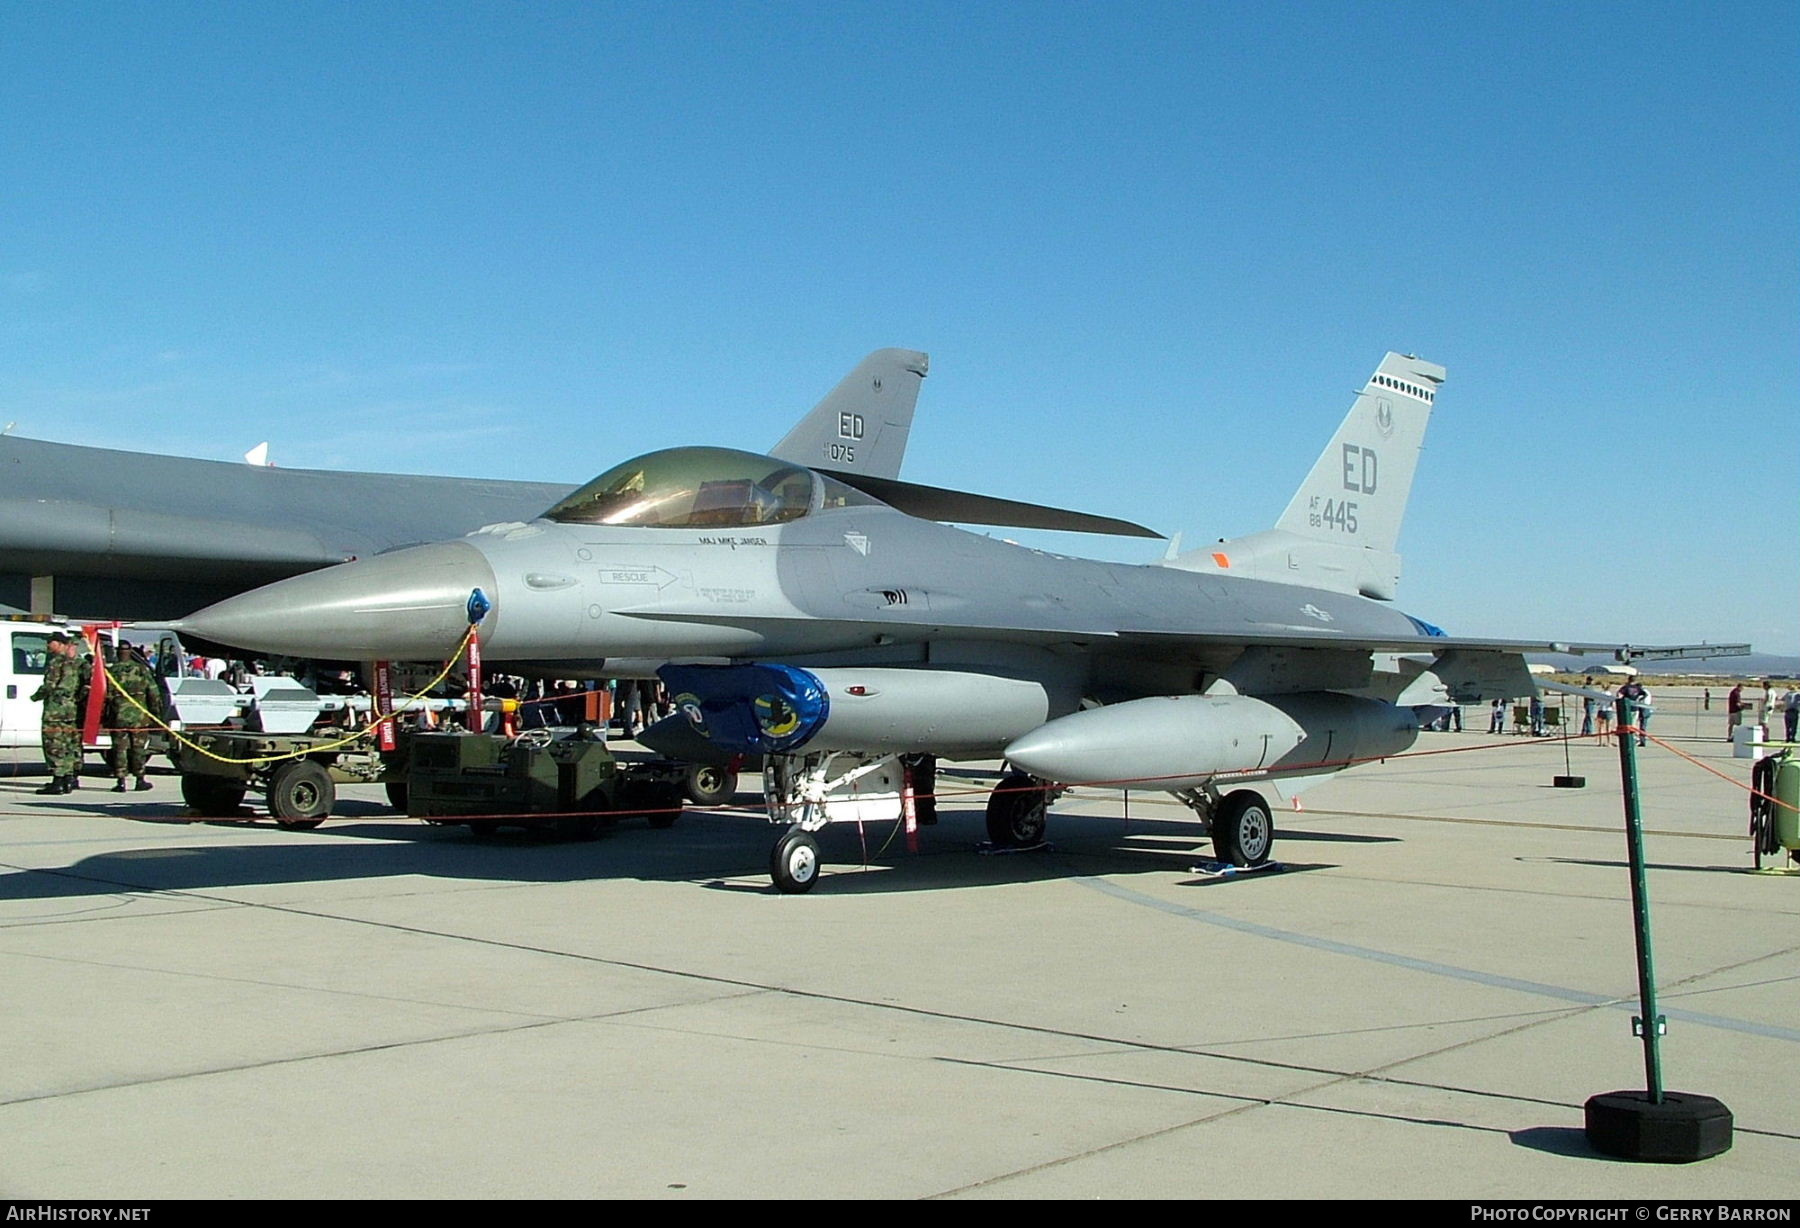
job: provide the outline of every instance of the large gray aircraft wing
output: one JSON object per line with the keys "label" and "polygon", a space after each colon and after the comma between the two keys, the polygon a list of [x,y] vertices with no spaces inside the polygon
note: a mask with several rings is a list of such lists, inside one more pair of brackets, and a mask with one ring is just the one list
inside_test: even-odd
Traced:
{"label": "large gray aircraft wing", "polygon": [[233,563],[258,574],[291,574],[410,544],[435,540],[498,521],[531,519],[568,492],[568,485],[483,479],[277,468],[71,445],[8,436],[0,439],[0,558],[9,570],[33,570],[41,574],[129,574],[181,579],[216,578],[219,565]]}
{"label": "large gray aircraft wing", "polygon": [[[930,621],[880,616],[841,624],[868,632],[872,627],[903,636],[925,638],[950,631],[979,638],[987,633],[999,638],[1020,634],[1038,642],[1102,640],[1153,647],[1161,654],[1181,648],[1258,647],[1335,650],[1368,653],[1440,655],[1451,652],[1514,655],[1558,653],[1584,655],[1602,654],[1617,659],[1632,649],[1622,644],[1532,640],[1502,640],[1432,635],[1377,637],[1304,629],[1166,631],[1052,623],[995,625],[947,611]],[[831,621],[809,616],[775,616],[664,607],[642,610],[623,608],[615,611],[622,616],[658,621],[685,622],[769,629],[786,626],[816,628]],[[1733,655],[1743,645],[1693,646],[1694,655]]]}

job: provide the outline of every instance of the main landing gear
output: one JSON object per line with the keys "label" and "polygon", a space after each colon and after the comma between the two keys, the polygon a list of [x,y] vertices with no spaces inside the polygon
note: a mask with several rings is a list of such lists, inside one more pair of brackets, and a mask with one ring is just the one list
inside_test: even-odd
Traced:
{"label": "main landing gear", "polygon": [[1261,866],[1269,861],[1274,837],[1274,826],[1271,809],[1263,796],[1254,790],[1242,789],[1220,796],[1213,789],[1184,789],[1175,795],[1197,813],[1208,826],[1217,860],[1238,867]]}
{"label": "main landing gear", "polygon": [[990,795],[986,807],[986,827],[990,842],[997,848],[1014,849],[1035,847],[1044,843],[1047,826],[1047,811],[1050,798],[1049,788],[1043,780],[1025,773],[1015,771],[1007,774],[999,781]]}

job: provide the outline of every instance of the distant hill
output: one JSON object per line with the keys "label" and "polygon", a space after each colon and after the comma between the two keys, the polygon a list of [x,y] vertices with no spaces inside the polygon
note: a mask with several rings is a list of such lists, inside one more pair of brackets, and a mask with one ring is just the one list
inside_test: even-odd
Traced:
{"label": "distant hill", "polygon": [[[1652,661],[1640,663],[1639,667],[1647,674],[1752,678],[1800,678],[1800,657],[1758,653],[1745,656],[1690,660]],[[1527,658],[1534,663],[1550,664],[1560,672],[1573,673],[1590,672],[1609,662],[1598,656],[1580,656],[1564,654],[1532,654]]]}

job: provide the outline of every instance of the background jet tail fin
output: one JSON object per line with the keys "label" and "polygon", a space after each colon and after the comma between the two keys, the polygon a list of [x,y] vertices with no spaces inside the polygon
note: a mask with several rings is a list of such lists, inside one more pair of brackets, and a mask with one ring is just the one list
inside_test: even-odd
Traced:
{"label": "background jet tail fin", "polygon": [[928,356],[921,352],[890,348],[870,353],[771,450],[771,455],[800,465],[888,479],[898,478],[920,387],[928,369]]}
{"label": "background jet tail fin", "polygon": [[1400,568],[1397,542],[1435,394],[1447,375],[1443,367],[1411,356],[1389,353],[1358,393],[1349,412],[1274,528],[1227,541],[1171,559],[1169,565],[1196,571],[1219,570],[1253,578],[1314,586],[1387,600],[1395,598]]}

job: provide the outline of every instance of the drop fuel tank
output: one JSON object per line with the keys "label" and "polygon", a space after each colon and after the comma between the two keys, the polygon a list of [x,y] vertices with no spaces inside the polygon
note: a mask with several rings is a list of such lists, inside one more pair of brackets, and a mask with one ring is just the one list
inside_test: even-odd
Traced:
{"label": "drop fuel tank", "polygon": [[1405,750],[1415,740],[1420,724],[1412,709],[1363,698],[1320,692],[1270,697],[1185,695],[1145,698],[1077,712],[1049,722],[1013,740],[1004,750],[1009,762],[1037,776],[1062,783],[1139,783],[1148,788],[1172,790],[1199,786],[1222,774],[1318,775]]}

